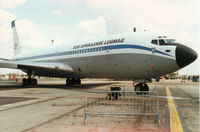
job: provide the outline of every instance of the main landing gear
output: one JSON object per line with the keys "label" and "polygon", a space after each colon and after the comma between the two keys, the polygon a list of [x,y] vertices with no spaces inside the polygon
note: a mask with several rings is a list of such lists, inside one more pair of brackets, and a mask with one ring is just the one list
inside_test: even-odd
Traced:
{"label": "main landing gear", "polygon": [[22,82],[22,86],[28,86],[33,85],[37,85],[37,79],[33,78],[27,78],[29,79],[23,78]]}
{"label": "main landing gear", "polygon": [[81,80],[78,78],[67,78],[66,83],[66,85],[71,85],[76,84],[80,85],[81,84]]}
{"label": "main landing gear", "polygon": [[22,86],[26,86],[37,85],[37,79],[33,78],[35,77],[31,78],[31,72],[28,72],[28,78],[26,79],[27,78],[23,78],[22,82]]}
{"label": "main landing gear", "polygon": [[135,86],[135,90],[136,92],[141,91],[149,91],[149,88],[147,84],[145,83],[140,83],[136,85]]}

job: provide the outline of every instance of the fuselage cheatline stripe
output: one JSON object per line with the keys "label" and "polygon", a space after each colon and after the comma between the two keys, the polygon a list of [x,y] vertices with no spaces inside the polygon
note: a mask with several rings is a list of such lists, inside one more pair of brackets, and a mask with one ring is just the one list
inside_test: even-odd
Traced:
{"label": "fuselage cheatline stripe", "polygon": [[[152,51],[152,49],[147,47],[136,45],[132,45],[125,44],[121,45],[115,45],[107,46],[99,47],[84,49],[70,51],[62,52],[47,54],[34,56],[22,58],[14,59],[13,61],[27,60],[32,59],[46,58],[47,57],[60,56],[67,55],[78,54],[89,53],[87,52],[83,52],[85,51],[94,52],[102,51],[107,50],[123,49],[136,49],[148,51]],[[165,53],[158,50],[155,50],[155,53],[157,53],[168,56],[172,57],[174,57],[170,55]],[[96,49],[102,49],[100,50],[95,50]],[[93,48],[94,50],[92,50]]]}

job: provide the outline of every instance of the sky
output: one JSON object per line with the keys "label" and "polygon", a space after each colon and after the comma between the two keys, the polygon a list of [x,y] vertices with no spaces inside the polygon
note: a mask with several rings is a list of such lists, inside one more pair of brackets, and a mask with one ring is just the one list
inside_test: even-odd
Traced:
{"label": "sky", "polygon": [[[199,8],[200,4],[199,0],[0,0],[0,58],[13,58],[13,44],[12,31],[10,26],[10,22],[17,18],[16,25],[19,37],[20,43],[24,49],[48,48],[52,45],[50,40],[54,40],[54,46],[61,45],[70,45],[78,42],[81,40],[86,40],[92,38],[104,37],[108,35],[132,32],[133,27],[137,27],[137,29],[141,31],[145,29],[150,32],[160,33],[174,38],[179,42],[184,44],[194,49],[200,56],[200,30],[199,23],[200,19]],[[180,74],[191,74],[189,75],[199,74],[199,58],[193,63],[179,71]],[[0,73],[9,72],[19,72],[15,70],[0,69]]]}

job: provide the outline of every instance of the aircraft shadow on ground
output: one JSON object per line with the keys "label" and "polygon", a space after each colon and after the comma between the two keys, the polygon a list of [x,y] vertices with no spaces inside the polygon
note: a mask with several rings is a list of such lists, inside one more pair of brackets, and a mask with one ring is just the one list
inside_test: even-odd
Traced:
{"label": "aircraft shadow on ground", "polygon": [[11,84],[6,84],[0,85],[0,91],[9,90],[19,89],[34,88],[52,88],[65,89],[69,89],[73,90],[78,89],[91,89],[97,87],[109,85],[114,84],[110,82],[105,82],[107,83],[93,83],[78,85],[67,86],[64,84],[39,84],[36,86],[29,86],[25,87],[20,85],[21,84],[18,84],[14,85],[16,84],[9,85]]}
{"label": "aircraft shadow on ground", "polygon": [[[22,88],[25,88],[19,84],[16,83],[14,84],[14,83],[12,83],[10,84],[10,83],[2,83],[2,82],[0,82],[0,91],[4,91],[4,90],[14,90],[14,89],[22,89]],[[12,85],[11,84],[12,84]]]}
{"label": "aircraft shadow on ground", "polygon": [[53,88],[68,89],[91,89],[97,87],[109,85],[114,84],[112,83],[109,82],[105,83],[93,83],[85,84],[77,85],[67,86],[63,84],[43,84],[37,86],[40,88]]}

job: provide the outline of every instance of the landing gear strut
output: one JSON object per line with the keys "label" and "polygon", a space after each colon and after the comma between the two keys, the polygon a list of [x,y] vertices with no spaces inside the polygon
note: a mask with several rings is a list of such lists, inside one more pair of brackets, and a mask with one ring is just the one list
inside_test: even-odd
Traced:
{"label": "landing gear strut", "polygon": [[26,79],[27,78],[23,78],[22,82],[22,86],[28,86],[33,85],[37,85],[37,79],[33,78],[31,78],[31,72],[28,72],[28,78]]}
{"label": "landing gear strut", "polygon": [[78,78],[67,78],[66,83],[66,85],[81,84],[81,80]]}
{"label": "landing gear strut", "polygon": [[135,84],[135,89],[136,93],[138,91],[149,91],[149,88],[147,84],[145,83],[140,83],[136,85]]}

